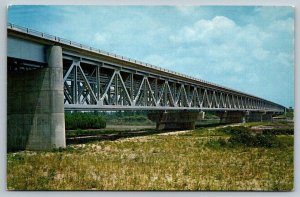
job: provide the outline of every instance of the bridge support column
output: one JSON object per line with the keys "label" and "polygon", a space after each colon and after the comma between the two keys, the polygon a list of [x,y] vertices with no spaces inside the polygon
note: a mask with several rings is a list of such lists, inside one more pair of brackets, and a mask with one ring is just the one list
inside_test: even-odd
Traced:
{"label": "bridge support column", "polygon": [[185,112],[168,112],[154,113],[150,113],[148,114],[148,118],[152,121],[156,122],[156,129],[159,130],[183,130],[185,129],[190,130],[195,129],[195,122],[199,117],[199,112],[187,112],[183,111]]}
{"label": "bridge support column", "polygon": [[246,121],[249,122],[262,122],[262,117],[263,113],[259,112],[249,112],[249,114],[247,116]]}
{"label": "bridge support column", "polygon": [[246,121],[245,118],[245,114],[246,116],[245,112],[239,111],[227,111],[223,112],[217,112],[216,115],[220,117],[220,123],[244,123]]}
{"label": "bridge support column", "polygon": [[48,59],[48,67],[28,71],[14,72],[8,73],[8,115],[7,140],[8,150],[20,150],[24,149],[33,150],[49,150],[53,148],[66,147],[65,140],[64,102],[63,75],[62,48],[58,46],[53,46],[48,51],[47,57]]}
{"label": "bridge support column", "polygon": [[257,112],[250,112],[249,115],[247,115],[246,121],[249,122],[269,122],[273,121],[273,113],[269,113]]}
{"label": "bridge support column", "polygon": [[266,113],[262,115],[262,121],[267,122],[272,122],[273,120],[273,113]]}

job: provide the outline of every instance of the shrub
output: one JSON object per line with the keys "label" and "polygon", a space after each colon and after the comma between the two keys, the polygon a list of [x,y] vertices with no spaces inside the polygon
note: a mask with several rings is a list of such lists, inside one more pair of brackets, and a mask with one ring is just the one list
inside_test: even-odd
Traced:
{"label": "shrub", "polygon": [[266,129],[262,131],[262,133],[268,135],[268,134],[271,135],[294,135],[294,129],[288,128],[284,129]]}
{"label": "shrub", "polygon": [[95,115],[90,113],[82,113],[76,112],[78,113],[66,113],[65,116],[65,126],[67,130],[82,129],[96,129],[105,128],[106,126],[106,122],[104,118],[100,116]]}
{"label": "shrub", "polygon": [[232,144],[238,144],[251,145],[252,141],[253,143],[252,137],[249,132],[239,132],[241,133],[237,133],[233,135],[229,138],[228,142]]}
{"label": "shrub", "polygon": [[288,130],[265,130],[260,134],[251,134],[251,129],[243,126],[232,127],[228,126],[230,127],[225,127],[218,130],[222,132],[230,135],[228,142],[231,145],[241,145],[249,147],[278,147],[282,145],[276,136],[278,134],[288,133],[292,133],[294,131]]}
{"label": "shrub", "polygon": [[275,135],[270,135],[260,134],[252,135],[248,132],[243,132],[231,136],[228,141],[230,143],[233,145],[242,145],[250,147],[268,147],[266,148],[274,147],[278,147],[280,146],[280,142],[279,141]]}
{"label": "shrub", "polygon": [[255,144],[253,145],[260,147],[278,147],[280,145],[278,140],[276,136],[272,135],[258,134],[257,134],[254,139]]}

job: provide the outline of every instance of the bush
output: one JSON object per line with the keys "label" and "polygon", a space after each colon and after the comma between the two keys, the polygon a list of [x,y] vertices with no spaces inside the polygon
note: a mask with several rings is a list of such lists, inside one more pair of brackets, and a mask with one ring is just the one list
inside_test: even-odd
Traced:
{"label": "bush", "polygon": [[281,145],[281,144],[277,137],[275,136],[278,134],[282,134],[291,133],[294,131],[288,130],[265,130],[260,134],[251,134],[251,129],[243,126],[232,127],[228,127],[220,128],[219,131],[220,131],[229,135],[230,135],[228,142],[231,145],[243,145],[249,147],[277,147]]}
{"label": "bush", "polygon": [[90,113],[81,113],[78,112],[74,113],[65,113],[65,126],[67,130],[82,129],[96,129],[105,128],[106,126],[106,122],[104,118],[100,116],[95,115]]}
{"label": "bush", "polygon": [[287,128],[285,129],[266,129],[262,131],[263,134],[270,135],[294,135],[294,129]]}
{"label": "bush", "polygon": [[230,143],[233,145],[243,145],[249,147],[268,147],[266,148],[275,147],[281,146],[279,141],[275,135],[270,135],[260,134],[252,135],[248,132],[243,132],[238,134],[232,135],[228,141]]}
{"label": "bush", "polygon": [[228,142],[235,145],[236,144],[241,144],[245,145],[249,146],[247,145],[252,145],[253,140],[252,139],[253,135],[252,137],[249,132],[239,132],[241,133],[237,133],[233,135],[229,138]]}
{"label": "bush", "polygon": [[257,134],[254,139],[255,144],[253,145],[260,147],[269,147],[267,148],[274,147],[278,147],[280,145],[278,140],[276,136],[272,135],[258,134]]}

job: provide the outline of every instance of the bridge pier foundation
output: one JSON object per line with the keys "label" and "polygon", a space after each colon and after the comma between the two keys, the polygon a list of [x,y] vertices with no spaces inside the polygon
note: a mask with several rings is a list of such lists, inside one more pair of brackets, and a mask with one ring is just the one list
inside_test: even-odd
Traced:
{"label": "bridge pier foundation", "polygon": [[7,145],[8,150],[49,150],[53,148],[66,147],[65,140],[64,102],[64,93],[62,52],[62,48],[58,46],[53,46],[48,51],[47,57],[48,59],[48,67],[26,71],[13,71],[8,73],[8,93],[7,107]]}
{"label": "bridge pier foundation", "polygon": [[257,112],[250,112],[247,116],[246,120],[248,121],[246,122],[269,122],[273,121],[273,113],[269,113]]}
{"label": "bridge pier foundation", "polygon": [[262,118],[263,113],[259,112],[251,112],[247,114],[246,118],[247,122],[262,122],[263,119]]}
{"label": "bridge pier foundation", "polygon": [[275,114],[271,113],[266,113],[262,115],[262,121],[267,122],[272,122],[273,120],[273,115]]}
{"label": "bridge pier foundation", "polygon": [[220,123],[242,123],[246,122],[245,115],[246,115],[245,112],[239,111],[226,111],[224,112],[217,112],[216,115],[220,117]]}
{"label": "bridge pier foundation", "polygon": [[185,129],[190,130],[195,129],[195,122],[199,117],[200,116],[199,112],[163,112],[159,113],[150,113],[148,114],[148,118],[152,121],[156,122],[156,129],[159,130],[183,130]]}

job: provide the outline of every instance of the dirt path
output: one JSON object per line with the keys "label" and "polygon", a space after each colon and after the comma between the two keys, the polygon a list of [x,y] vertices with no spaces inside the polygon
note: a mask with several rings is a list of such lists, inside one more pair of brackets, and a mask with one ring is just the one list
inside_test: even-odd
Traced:
{"label": "dirt path", "polygon": [[182,131],[173,131],[157,134],[158,135],[163,135],[161,136],[170,135],[176,135],[186,133],[193,131],[194,130],[184,130]]}
{"label": "dirt path", "polygon": [[145,125],[147,126],[141,125],[136,126],[134,125],[108,125],[107,124],[106,129],[112,129],[121,131],[126,130],[136,130],[151,129],[155,129],[156,126],[154,125]]}
{"label": "dirt path", "polygon": [[119,139],[118,141],[124,141],[141,142],[155,140],[155,136],[164,136],[173,135],[177,135],[190,132],[193,130],[184,130],[182,131],[172,131],[168,132],[160,133],[153,135],[141,136],[126,138]]}

